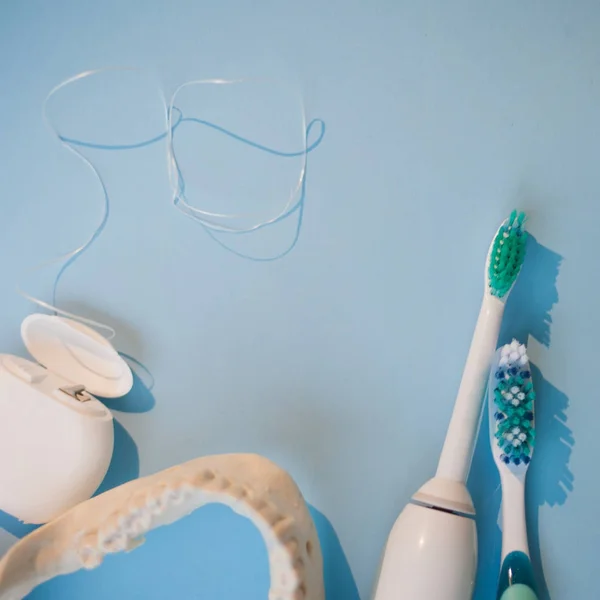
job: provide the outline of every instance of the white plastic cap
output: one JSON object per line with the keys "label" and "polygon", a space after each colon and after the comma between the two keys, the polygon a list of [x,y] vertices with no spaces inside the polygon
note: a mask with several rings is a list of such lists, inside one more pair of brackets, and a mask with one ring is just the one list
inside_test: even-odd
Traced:
{"label": "white plastic cap", "polygon": [[83,385],[89,393],[107,398],[121,397],[129,392],[133,384],[133,375],[128,365],[107,340],[94,330],[76,321],[61,317],[35,313],[27,317],[22,323],[21,334],[27,349],[36,360],[50,371],[70,382]]}

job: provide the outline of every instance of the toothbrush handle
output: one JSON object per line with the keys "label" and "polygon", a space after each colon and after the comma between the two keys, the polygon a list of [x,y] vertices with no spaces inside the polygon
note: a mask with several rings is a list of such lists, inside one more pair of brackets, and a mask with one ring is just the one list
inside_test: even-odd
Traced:
{"label": "toothbrush handle", "polygon": [[525,488],[525,475],[517,476],[506,467],[502,465],[500,472],[502,491],[502,558],[503,562],[516,551],[527,556],[529,552],[527,535],[524,492]]}
{"label": "toothbrush handle", "polygon": [[497,600],[538,600],[535,591],[535,581],[532,567],[528,552],[528,547],[525,510],[525,474],[517,475],[504,466],[500,470],[502,489],[502,527],[503,531],[502,546],[502,564],[498,584]]}
{"label": "toothbrush handle", "polygon": [[533,590],[529,587],[525,585],[521,584],[517,584],[508,588],[502,595],[499,600],[538,600],[538,597]]}
{"label": "toothbrush handle", "polygon": [[499,582],[497,596],[497,600],[539,600],[535,591],[535,584],[532,566],[529,557],[524,552],[516,551],[511,553],[503,560]]}
{"label": "toothbrush handle", "polygon": [[476,436],[480,421],[482,403],[490,367],[496,348],[504,310],[504,303],[499,299],[486,293],[478,318],[452,415],[438,466],[436,477],[457,481],[466,482],[470,468]]}

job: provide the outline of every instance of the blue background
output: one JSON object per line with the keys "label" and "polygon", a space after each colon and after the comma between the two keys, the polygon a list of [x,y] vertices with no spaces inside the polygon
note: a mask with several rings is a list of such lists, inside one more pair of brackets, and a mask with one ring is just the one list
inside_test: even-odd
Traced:
{"label": "blue background", "polygon": [[[170,205],[164,143],[126,152],[85,151],[104,177],[111,200],[111,218],[97,242],[63,273],[57,288],[59,305],[108,322],[117,328],[116,348],[141,362],[133,391],[124,399],[107,402],[117,418],[115,455],[103,489],[208,453],[244,451],[262,452],[291,472],[311,505],[323,546],[328,600],[368,599],[381,549],[395,517],[417,487],[434,472],[481,298],[485,253],[498,224],[516,206],[528,211],[532,236],[526,266],[508,305],[502,336],[528,342],[538,391],[539,446],[529,475],[528,510],[532,556],[545,600],[600,597],[596,563],[599,549],[597,457],[600,452],[595,356],[599,337],[597,243],[600,233],[600,7],[595,1],[415,2],[124,2],[8,1],[0,4],[0,294],[2,351],[25,355],[18,326],[33,307],[14,292],[17,282],[48,300],[57,269],[27,275],[27,268],[83,243],[101,217],[102,193],[91,172],[53,137],[41,119],[42,102],[52,86],[80,71],[110,65],[134,65],[155,73],[167,95],[189,78],[266,76],[276,83],[187,91],[185,112],[218,122],[262,143],[295,150],[302,146],[301,122],[293,89],[301,89],[308,119],[319,117],[327,123],[323,143],[309,155],[305,206],[298,244],[281,260],[255,263],[230,253]],[[264,600],[269,580],[264,548],[252,526],[221,507],[210,507],[149,536],[148,543],[131,554],[108,558],[100,569],[53,580],[34,591],[32,599],[189,598]],[[178,137],[192,203],[216,210],[259,212],[282,202],[299,169],[298,161],[270,157],[206,132],[196,136],[190,127]],[[163,131],[160,100],[148,77],[112,75],[61,92],[48,106],[56,127],[69,136],[105,143],[134,143]],[[481,552],[477,599],[491,597],[497,576],[500,547],[498,482],[484,430],[475,454],[470,485],[477,507]],[[267,258],[293,245],[298,212],[272,230],[224,241],[238,251]],[[0,550],[30,529],[0,513]]]}

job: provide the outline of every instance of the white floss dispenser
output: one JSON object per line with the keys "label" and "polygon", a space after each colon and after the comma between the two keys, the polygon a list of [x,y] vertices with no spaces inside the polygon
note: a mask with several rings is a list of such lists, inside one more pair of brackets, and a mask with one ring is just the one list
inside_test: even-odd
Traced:
{"label": "white floss dispenser", "polygon": [[36,362],[10,355],[0,354],[0,509],[27,523],[38,524],[48,522],[70,508],[92,496],[104,478],[111,460],[114,442],[113,418],[111,412],[91,394],[107,398],[121,397],[129,392],[133,384],[133,376],[129,367],[108,341],[95,331],[71,319],[41,314],[32,314],[22,322],[21,334],[27,349]]}

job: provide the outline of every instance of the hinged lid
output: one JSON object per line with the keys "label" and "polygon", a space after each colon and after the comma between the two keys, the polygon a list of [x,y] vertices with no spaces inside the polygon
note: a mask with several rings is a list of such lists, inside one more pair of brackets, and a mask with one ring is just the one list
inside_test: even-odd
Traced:
{"label": "hinged lid", "polygon": [[21,334],[27,349],[36,360],[50,371],[75,384],[81,384],[92,394],[107,398],[118,398],[129,392],[133,384],[133,375],[128,365],[107,340],[94,330],[76,321],[62,317],[35,313],[27,317],[22,323]]}

